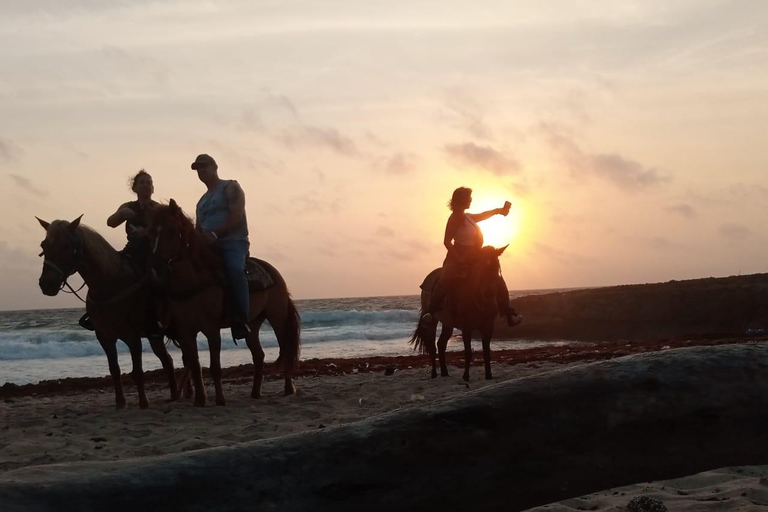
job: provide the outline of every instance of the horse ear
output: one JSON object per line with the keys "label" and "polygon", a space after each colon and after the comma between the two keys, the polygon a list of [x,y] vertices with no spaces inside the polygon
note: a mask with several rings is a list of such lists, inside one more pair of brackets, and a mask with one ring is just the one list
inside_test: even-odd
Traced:
{"label": "horse ear", "polygon": [[50,225],[50,223],[43,220],[37,217],[35,217],[43,228],[46,230],[47,230]]}
{"label": "horse ear", "polygon": [[501,255],[506,249],[509,245],[509,244],[506,245],[498,249],[496,249],[496,251],[497,257],[501,256]]}
{"label": "horse ear", "polygon": [[69,224],[69,229],[73,232],[76,230],[80,223],[83,214],[82,214]]}
{"label": "horse ear", "polygon": [[169,204],[170,210],[172,213],[176,213],[180,209],[178,205],[174,199],[172,198],[171,197]]}

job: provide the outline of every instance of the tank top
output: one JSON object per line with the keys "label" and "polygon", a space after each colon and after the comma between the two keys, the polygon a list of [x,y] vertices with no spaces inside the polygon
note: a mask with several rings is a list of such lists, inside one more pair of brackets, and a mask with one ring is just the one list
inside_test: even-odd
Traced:
{"label": "tank top", "polygon": [[482,247],[483,241],[483,235],[475,221],[465,214],[464,216],[464,220],[459,226],[454,236],[454,245],[459,246]]}
{"label": "tank top", "polygon": [[[125,221],[125,229],[128,241],[123,251],[134,259],[141,267],[146,256],[150,255],[151,249],[149,239],[145,236],[138,236],[133,233],[134,228],[147,228],[147,215],[149,210],[141,207],[138,201],[128,202],[126,206],[136,213],[134,217]],[[158,205],[154,200],[151,203],[152,206]]]}
{"label": "tank top", "polygon": [[[230,214],[229,203],[226,193],[226,187],[235,180],[220,180],[218,184],[213,189],[206,192],[199,200],[196,207],[196,215],[197,221],[203,232],[214,231],[222,226],[226,221]],[[244,213],[242,221],[228,233],[220,239],[224,240],[248,240],[248,234],[247,220]]]}

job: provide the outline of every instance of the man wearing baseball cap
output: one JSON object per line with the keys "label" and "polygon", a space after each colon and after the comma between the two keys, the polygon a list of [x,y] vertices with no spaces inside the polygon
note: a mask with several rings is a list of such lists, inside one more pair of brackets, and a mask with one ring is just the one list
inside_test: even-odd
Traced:
{"label": "man wearing baseball cap", "polygon": [[237,181],[220,179],[218,175],[218,167],[214,159],[206,154],[200,154],[191,165],[192,169],[197,171],[199,179],[205,184],[208,190],[199,200],[196,207],[196,226],[208,243],[213,245],[222,258],[229,285],[228,289],[232,304],[232,335],[235,340],[245,338],[250,331],[248,326],[249,292],[245,270],[245,266],[249,250],[248,230],[245,209],[245,195]]}

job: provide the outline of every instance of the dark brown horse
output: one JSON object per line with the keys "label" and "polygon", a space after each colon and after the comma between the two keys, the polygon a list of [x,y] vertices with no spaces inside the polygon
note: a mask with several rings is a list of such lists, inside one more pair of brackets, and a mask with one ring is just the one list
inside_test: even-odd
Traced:
{"label": "dark brown horse", "polygon": [[[487,245],[481,249],[479,255],[469,264],[467,275],[459,281],[453,294],[449,299],[455,301],[455,308],[443,308],[430,319],[423,314],[429,307],[432,290],[440,276],[441,268],[429,274],[422,285],[421,304],[422,308],[419,323],[410,341],[414,349],[430,355],[432,366],[432,378],[437,377],[435,357],[439,354],[441,376],[448,376],[445,354],[448,341],[452,335],[454,328],[459,328],[462,332],[465,356],[465,369],[462,380],[468,381],[472,357],[471,339],[474,329],[481,332],[485,369],[485,379],[492,379],[490,363],[490,344],[493,334],[495,319],[499,314],[499,310],[496,292],[500,271],[499,257],[507,247],[496,249]],[[438,321],[443,325],[436,349],[435,342]],[[450,313],[449,309],[455,310],[455,316]]]}
{"label": "dark brown horse", "polygon": [[[181,346],[185,368],[190,371],[195,390],[195,405],[204,406],[206,399],[196,341],[197,332],[202,332],[208,340],[210,355],[210,370],[215,387],[217,405],[226,405],[221,382],[221,367],[220,358],[221,340],[220,329],[231,325],[225,302],[225,293],[221,280],[221,263],[213,248],[207,245],[192,223],[172,199],[169,205],[162,205],[154,209],[148,232],[154,240],[154,255],[158,272],[167,290],[165,324],[168,330]],[[251,398],[260,398],[263,379],[264,352],[259,339],[259,329],[266,319],[275,332],[280,352],[277,362],[283,364],[286,394],[294,394],[293,373],[298,364],[300,345],[300,317],[283,279],[277,270],[266,262],[259,261],[273,279],[274,285],[264,290],[251,291],[248,323],[251,330],[246,339],[254,364],[254,377]]]}
{"label": "dark brown horse", "polygon": [[[88,286],[86,309],[95,329],[95,334],[106,354],[114,387],[117,408],[124,408],[126,404],[118,361],[116,343],[119,338],[129,346],[133,366],[132,375],[137,386],[140,407],[145,409],[149,405],[144,388],[141,339],[148,323],[150,292],[148,278],[126,261],[124,257],[96,232],[80,223],[81,216],[72,222],[57,220],[49,223],[38,218],[47,235],[41,245],[44,258],[43,270],[38,284],[45,295],[54,296],[62,289],[68,277],[78,272]],[[159,358],[168,377],[172,400],[178,399],[172,359],[165,346],[162,336],[150,338],[150,344],[155,355]]]}

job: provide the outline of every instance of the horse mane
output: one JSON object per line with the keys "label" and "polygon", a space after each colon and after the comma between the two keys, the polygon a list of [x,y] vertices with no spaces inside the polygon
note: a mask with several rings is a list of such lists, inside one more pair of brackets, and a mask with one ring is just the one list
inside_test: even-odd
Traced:
{"label": "horse mane", "polygon": [[221,261],[217,253],[205,241],[202,234],[197,231],[191,219],[182,209],[177,206],[165,205],[159,205],[152,211],[150,224],[156,227],[170,224],[174,224],[180,230],[182,237],[188,245],[184,256],[191,258],[196,268],[206,268],[210,270],[215,271],[222,267]]}
{"label": "horse mane", "polygon": [[[103,271],[107,273],[116,273],[128,267],[121,267],[121,258],[119,253],[105,238],[92,228],[81,223],[76,227],[76,232],[82,245],[82,252],[88,254],[90,258],[104,265]],[[56,220],[50,223],[49,229],[56,230],[63,230],[70,229],[71,222],[64,220]]]}

